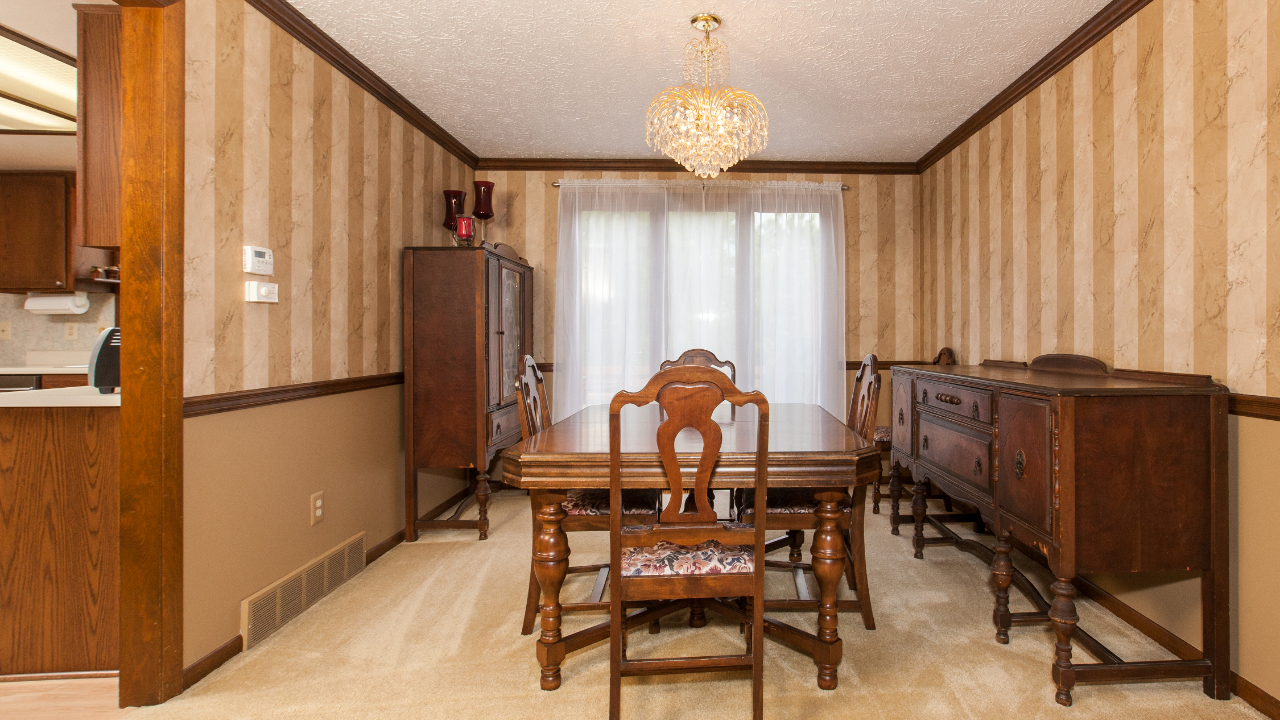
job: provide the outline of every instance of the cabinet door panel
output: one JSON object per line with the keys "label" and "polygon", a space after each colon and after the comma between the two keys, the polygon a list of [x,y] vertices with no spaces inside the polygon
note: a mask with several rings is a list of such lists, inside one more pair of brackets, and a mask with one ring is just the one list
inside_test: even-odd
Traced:
{"label": "cabinet door panel", "polygon": [[1052,500],[1051,455],[1050,445],[1051,419],[1050,403],[1046,400],[1001,393],[998,406],[1000,472],[997,485],[997,497],[1000,510],[1050,535],[1053,531],[1051,505]]}
{"label": "cabinet door panel", "polygon": [[909,376],[894,377],[892,396],[891,425],[893,447],[903,452],[912,453],[912,431],[913,423],[911,402],[912,392],[912,381]]}
{"label": "cabinet door panel", "polygon": [[521,350],[525,344],[522,335],[524,310],[523,275],[518,268],[502,263],[500,268],[501,324],[499,348],[501,369],[500,394],[502,402],[514,401],[516,394],[516,383],[520,370]]}
{"label": "cabinet door panel", "polygon": [[68,276],[66,214],[67,181],[62,175],[0,174],[0,288],[20,290],[63,290],[67,288]]}
{"label": "cabinet door panel", "polygon": [[486,340],[485,347],[487,375],[487,406],[500,404],[503,394],[500,385],[502,373],[501,362],[501,291],[500,262],[495,258],[489,256],[486,260]]}

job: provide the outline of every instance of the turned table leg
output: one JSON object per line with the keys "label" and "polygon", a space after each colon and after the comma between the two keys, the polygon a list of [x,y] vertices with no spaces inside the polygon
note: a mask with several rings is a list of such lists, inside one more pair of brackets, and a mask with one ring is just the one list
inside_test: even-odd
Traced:
{"label": "turned table leg", "polygon": [[891,534],[896,535],[900,534],[898,527],[900,520],[900,502],[902,491],[902,472],[900,464],[895,460],[892,464],[889,476],[889,487],[888,491],[891,503],[890,512]]}
{"label": "turned table leg", "polygon": [[996,583],[996,592],[995,607],[993,613],[993,623],[996,628],[996,639],[999,644],[1009,644],[1009,629],[1011,625],[1011,615],[1009,609],[1009,587],[1012,580],[1013,568],[1010,556],[1011,546],[1006,535],[1002,535],[997,538],[994,548],[995,554],[992,563],[992,570]]}
{"label": "turned table leg", "polygon": [[924,535],[923,531],[927,509],[927,496],[929,484],[927,477],[917,477],[913,485],[912,512],[915,522],[913,541],[914,553],[914,558],[923,559]]}
{"label": "turned table leg", "polygon": [[815,649],[815,661],[818,666],[818,685],[820,689],[833,690],[838,686],[837,670],[842,656],[842,643],[838,634],[838,611],[837,594],[845,563],[845,545],[839,528],[843,512],[840,505],[846,496],[844,489],[823,489],[815,494],[818,504],[815,513],[821,524],[814,534],[811,551],[813,571],[819,586],[820,599],[817,636],[819,644]]}
{"label": "turned table leg", "polygon": [[1051,587],[1054,597],[1048,614],[1056,634],[1055,657],[1052,674],[1057,687],[1056,700],[1060,705],[1071,706],[1072,702],[1071,691],[1075,683],[1075,674],[1071,660],[1072,654],[1071,639],[1078,622],[1074,601],[1076,591],[1069,579],[1059,578]]}
{"label": "turned table leg", "polygon": [[491,494],[490,486],[488,481],[490,477],[488,473],[479,473],[477,477],[476,495],[479,511],[478,527],[479,533],[479,540],[486,540],[488,536],[489,523],[488,518],[488,506]]}
{"label": "turned table leg", "polygon": [[560,667],[566,653],[561,633],[561,615],[560,590],[567,574],[569,551],[568,540],[560,525],[566,515],[561,505],[567,496],[564,490],[534,490],[538,503],[536,519],[541,528],[533,547],[533,562],[541,593],[541,632],[537,646],[537,656],[542,667],[540,687],[544,690],[556,690],[561,684]]}

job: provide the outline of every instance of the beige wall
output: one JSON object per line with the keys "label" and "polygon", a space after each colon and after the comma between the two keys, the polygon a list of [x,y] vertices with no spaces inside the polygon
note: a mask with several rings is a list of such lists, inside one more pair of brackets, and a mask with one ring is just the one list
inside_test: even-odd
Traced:
{"label": "beige wall", "polygon": [[[1280,396],[1280,132],[1270,117],[1280,107],[1280,8],[1263,0],[1156,0],[923,174],[921,184],[923,277],[922,332],[926,349],[949,344],[966,364],[987,358],[1024,359],[1051,352],[1090,354],[1116,366],[1210,374],[1237,392]],[[1272,470],[1280,459],[1280,424],[1251,418],[1231,418],[1233,663],[1240,674],[1274,696],[1280,696],[1280,672],[1266,653],[1280,641],[1280,625],[1270,611],[1280,586],[1274,518],[1280,495]],[[1096,575],[1098,584],[1193,645],[1201,645],[1198,575]]]}
{"label": "beige wall", "polygon": [[[368,550],[404,528],[403,501],[402,385],[186,419],[184,426],[184,667],[239,634],[240,601],[362,530]],[[430,476],[422,474],[419,504],[431,507],[464,486],[459,475]],[[325,520],[312,527],[309,521],[309,497],[320,490],[325,493]]]}
{"label": "beige wall", "polygon": [[[406,246],[441,245],[450,241],[442,226],[442,189],[470,189],[473,171],[241,0],[188,0],[187,11],[185,395],[192,396],[399,371],[402,367],[400,311],[400,249]],[[247,244],[273,249],[279,304],[249,304],[244,301],[244,280],[257,278],[241,271],[241,247]]]}

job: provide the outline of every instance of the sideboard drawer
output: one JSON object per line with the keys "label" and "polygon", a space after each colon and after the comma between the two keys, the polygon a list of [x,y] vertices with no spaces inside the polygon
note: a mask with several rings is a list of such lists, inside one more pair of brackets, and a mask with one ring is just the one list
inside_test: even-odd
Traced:
{"label": "sideboard drawer", "polygon": [[919,457],[988,495],[991,495],[990,470],[990,455],[991,439],[973,431],[956,427],[925,414],[921,414],[919,423]]}
{"label": "sideboard drawer", "polygon": [[489,415],[490,430],[489,435],[489,445],[493,443],[520,431],[520,423],[518,414],[518,404],[514,404],[495,411]]}
{"label": "sideboard drawer", "polygon": [[915,393],[918,404],[930,407],[986,424],[991,424],[991,393],[986,390],[930,381],[921,379],[917,381]]}

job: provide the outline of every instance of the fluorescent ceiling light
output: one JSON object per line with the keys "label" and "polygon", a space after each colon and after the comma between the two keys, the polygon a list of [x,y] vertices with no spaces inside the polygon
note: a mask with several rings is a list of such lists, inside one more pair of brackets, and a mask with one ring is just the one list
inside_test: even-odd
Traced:
{"label": "fluorescent ceiling light", "polygon": [[0,38],[0,91],[71,116],[77,113],[77,68],[4,38]]}
{"label": "fluorescent ceiling light", "polygon": [[0,98],[0,126],[4,126],[8,129],[76,131],[76,123],[4,98]]}

